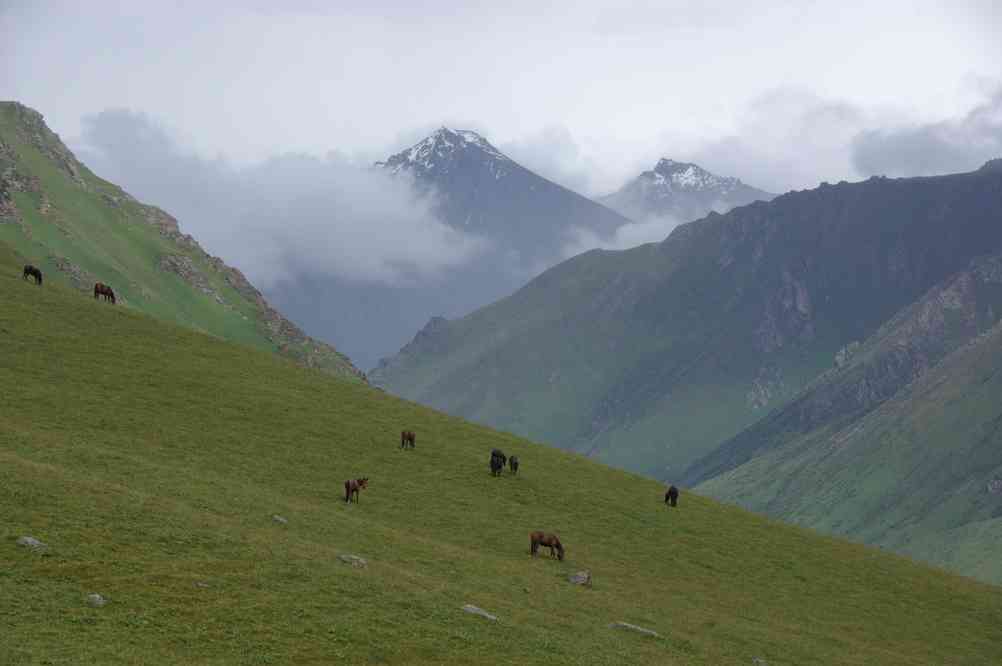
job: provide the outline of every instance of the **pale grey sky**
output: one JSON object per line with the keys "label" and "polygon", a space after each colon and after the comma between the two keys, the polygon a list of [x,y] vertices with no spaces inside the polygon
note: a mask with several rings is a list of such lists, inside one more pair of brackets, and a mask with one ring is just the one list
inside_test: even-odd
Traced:
{"label": "pale grey sky", "polygon": [[17,99],[39,110],[70,144],[82,137],[82,118],[113,107],[143,112],[173,133],[179,144],[205,157],[245,164],[290,151],[324,156],[330,150],[361,160],[378,158],[442,124],[475,128],[531,168],[590,195],[611,190],[662,155],[698,161],[710,169],[774,191],[863,176],[877,168],[891,173],[975,166],[999,147],[1002,10],[993,1],[770,2],[558,2],[526,1],[454,3],[371,0],[356,2],[61,2],[0,0],[0,98]]}

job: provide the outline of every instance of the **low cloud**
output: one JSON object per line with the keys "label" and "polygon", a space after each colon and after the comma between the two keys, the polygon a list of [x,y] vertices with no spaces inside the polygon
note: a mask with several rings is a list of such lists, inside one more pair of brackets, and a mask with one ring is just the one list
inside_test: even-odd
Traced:
{"label": "low cloud", "polygon": [[736,131],[730,135],[705,143],[690,154],[687,158],[720,175],[737,176],[750,185],[780,194],[794,188],[810,188],[825,180],[835,182],[852,177],[853,173],[848,147],[853,139],[872,119],[862,110],[847,102],[825,99],[804,90],[783,88],[774,90],[757,98],[748,106]]}
{"label": "low cloud", "polygon": [[934,175],[973,170],[989,159],[1002,156],[1002,90],[997,90],[983,103],[978,105],[960,118],[925,124],[863,131],[852,141],[852,161],[855,169],[863,175],[914,176]]}
{"label": "low cloud", "polygon": [[611,238],[603,238],[590,231],[582,229],[575,230],[571,240],[565,245],[561,254],[564,259],[568,258],[595,248],[614,250],[624,250],[646,243],[663,241],[682,221],[670,216],[651,217],[639,222],[631,222],[619,227]]}
{"label": "low cloud", "polygon": [[242,268],[262,289],[303,274],[336,276],[352,281],[394,285],[433,282],[446,270],[469,262],[485,250],[486,241],[444,225],[431,214],[433,200],[418,197],[408,184],[333,152],[322,158],[303,155],[284,155],[253,166],[237,167],[223,159],[207,160],[184,151],[183,140],[145,114],[124,110],[110,110],[83,118],[81,157],[100,175],[120,185],[143,202],[157,204],[178,218],[184,231],[193,235],[211,252]]}

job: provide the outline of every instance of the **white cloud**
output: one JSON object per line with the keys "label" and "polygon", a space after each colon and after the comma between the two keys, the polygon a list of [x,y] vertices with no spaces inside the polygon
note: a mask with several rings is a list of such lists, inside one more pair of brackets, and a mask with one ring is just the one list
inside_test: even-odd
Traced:
{"label": "white cloud", "polygon": [[158,204],[179,218],[183,230],[195,236],[209,250],[240,266],[261,288],[303,274],[334,275],[351,280],[394,284],[433,281],[441,272],[469,262],[485,249],[485,241],[442,224],[431,214],[431,200],[417,197],[407,183],[333,153],[324,158],[299,155],[279,156],[257,165],[236,167],[223,160],[208,161],[183,151],[169,131],[144,114],[121,110],[102,112],[84,119],[82,157],[101,175],[120,184],[142,201]]}

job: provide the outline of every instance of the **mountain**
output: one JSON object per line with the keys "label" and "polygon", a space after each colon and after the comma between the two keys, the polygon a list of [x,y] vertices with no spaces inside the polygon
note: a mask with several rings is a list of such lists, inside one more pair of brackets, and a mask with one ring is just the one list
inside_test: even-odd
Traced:
{"label": "mountain", "polygon": [[850,344],[837,358],[837,363],[788,404],[742,432],[688,469],[686,481],[716,497],[777,517],[893,549],[1002,584],[1002,405],[998,399],[1002,386],[1002,252],[977,259],[908,306],[866,340]]}
{"label": "mountain", "polygon": [[398,178],[410,179],[419,194],[435,198],[434,213],[448,225],[485,241],[485,249],[470,263],[454,267],[439,277],[392,285],[355,282],[327,275],[305,274],[269,290],[269,296],[298,323],[333,342],[363,368],[372,368],[382,358],[393,354],[433,316],[459,317],[511,293],[536,274],[565,257],[567,246],[576,245],[582,231],[598,237],[607,237],[628,221],[615,212],[539,176],[514,162],[476,132],[442,128],[412,147],[377,163],[375,167]]}
{"label": "mountain", "polygon": [[608,237],[629,221],[619,214],[591,200],[539,176],[513,161],[476,132],[443,127],[412,147],[375,164],[395,175],[410,177],[421,190],[436,193],[440,218],[451,226],[502,241],[511,250],[515,250],[527,266],[541,259],[551,259],[581,230]]}
{"label": "mountain", "polygon": [[[0,386],[8,387],[0,414],[0,581],[0,663],[7,664],[693,664],[990,664],[1002,643],[1002,590],[882,552],[783,524],[684,491],[677,509],[664,508],[662,484],[429,410],[366,386],[303,370],[265,353],[152,318],[132,308],[105,307],[59,283],[41,289],[20,280],[20,259],[0,243]],[[528,531],[557,531],[567,551],[564,561],[529,557]],[[490,477],[486,461],[493,446],[521,456],[520,474]],[[363,476],[371,480],[355,505],[343,502],[343,480]],[[399,449],[399,430],[416,431],[416,450]],[[657,631],[657,637],[612,628],[622,621]],[[567,577],[587,569],[593,578],[589,588],[570,584]],[[496,623],[461,611],[469,603],[498,616]],[[17,544],[28,535],[46,545],[39,550]],[[105,606],[88,606],[90,594],[102,595]]]}
{"label": "mountain", "polygon": [[68,284],[88,293],[98,280],[112,285],[121,305],[227,339],[278,353],[301,364],[353,379],[363,378],[350,361],[331,346],[310,337],[271,306],[239,270],[206,253],[195,239],[181,231],[177,220],[161,209],[143,204],[117,186],[93,175],[46,125],[41,114],[17,102],[0,102],[0,242],[7,242],[29,262],[40,267],[48,281]]}
{"label": "mountain", "polygon": [[865,340],[894,314],[977,257],[1002,245],[1002,171],[988,168],[971,173],[912,179],[875,178],[785,194],[769,202],[758,202],[678,227],[664,242],[622,251],[591,251],[552,268],[511,296],[461,319],[435,323],[369,377],[394,393],[455,414],[593,456],[603,461],[660,478],[678,479],[688,466],[793,397],[834,362],[837,353],[851,343]]}
{"label": "mountain", "polygon": [[654,217],[669,217],[681,222],[688,222],[702,217],[712,211],[723,213],[733,208],[757,201],[768,201],[777,196],[745,184],[737,178],[717,176],[694,164],[661,158],[652,170],[645,171],[615,192],[597,199],[603,204],[636,221]]}

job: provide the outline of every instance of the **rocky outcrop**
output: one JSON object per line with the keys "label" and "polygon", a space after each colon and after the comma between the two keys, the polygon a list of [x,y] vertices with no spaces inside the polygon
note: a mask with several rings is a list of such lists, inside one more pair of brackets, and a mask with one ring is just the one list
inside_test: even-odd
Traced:
{"label": "rocky outcrop", "polygon": [[65,257],[54,255],[50,255],[49,260],[55,265],[56,269],[63,273],[67,276],[74,287],[83,291],[87,291],[91,290],[96,282],[98,282],[97,277],[75,264]]}
{"label": "rocky outcrop", "polygon": [[48,128],[41,113],[19,103],[11,103],[11,107],[17,116],[16,129],[22,139],[36,148],[69,176],[72,181],[82,188],[88,188],[81,174],[84,168],[55,132]]}
{"label": "rocky outcrop", "polygon": [[185,255],[172,254],[161,257],[158,263],[158,268],[163,271],[172,273],[177,275],[183,280],[211,298],[221,305],[226,305],[226,302],[191,258]]}

